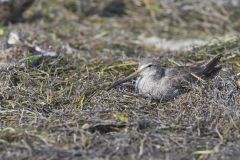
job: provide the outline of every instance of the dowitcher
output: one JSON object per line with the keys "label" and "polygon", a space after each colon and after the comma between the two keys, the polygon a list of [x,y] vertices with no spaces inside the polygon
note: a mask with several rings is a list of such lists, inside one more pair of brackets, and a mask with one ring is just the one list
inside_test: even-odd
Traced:
{"label": "dowitcher", "polygon": [[142,96],[148,97],[155,100],[169,100],[189,91],[190,85],[199,80],[204,81],[212,78],[217,75],[221,68],[218,64],[221,58],[221,55],[218,55],[209,61],[205,63],[200,65],[184,66],[178,66],[169,68],[161,67],[160,62],[153,60],[148,60],[148,59],[141,61],[139,65],[138,70],[125,78],[118,80],[109,86],[106,90],[109,90],[120,84],[125,82],[133,78],[138,77],[136,82],[135,87],[139,94],[144,95]]}

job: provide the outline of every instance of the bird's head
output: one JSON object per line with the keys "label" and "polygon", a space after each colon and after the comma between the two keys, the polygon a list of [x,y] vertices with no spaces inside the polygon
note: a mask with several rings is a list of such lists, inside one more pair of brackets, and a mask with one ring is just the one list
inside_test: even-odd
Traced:
{"label": "bird's head", "polygon": [[161,64],[157,61],[149,60],[150,59],[145,59],[139,63],[139,66],[137,70],[133,73],[126,77],[122,79],[118,80],[112,84],[106,89],[109,90],[114,87],[120,84],[137,77],[140,76],[150,76],[155,75],[157,71],[161,68],[160,65]]}
{"label": "bird's head", "polygon": [[140,76],[150,76],[156,74],[157,70],[158,71],[160,67],[160,62],[158,61],[146,59],[144,59],[144,60],[140,62],[139,66],[137,71]]}

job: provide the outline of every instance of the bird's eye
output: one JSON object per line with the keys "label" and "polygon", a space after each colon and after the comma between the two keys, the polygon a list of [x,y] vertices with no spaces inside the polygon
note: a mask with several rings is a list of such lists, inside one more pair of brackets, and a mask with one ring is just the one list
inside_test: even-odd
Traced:
{"label": "bird's eye", "polygon": [[148,66],[149,68],[152,67],[152,64],[149,64]]}

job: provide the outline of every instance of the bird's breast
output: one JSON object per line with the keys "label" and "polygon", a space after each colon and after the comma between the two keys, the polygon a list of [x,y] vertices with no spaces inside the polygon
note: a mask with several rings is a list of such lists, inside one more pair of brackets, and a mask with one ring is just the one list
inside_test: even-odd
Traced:
{"label": "bird's breast", "polygon": [[163,78],[156,79],[156,77],[152,76],[142,76],[137,79],[135,87],[138,92],[143,95],[147,97],[149,97],[153,99],[164,99],[173,98],[178,94],[178,90],[175,88],[171,82],[171,78],[166,76],[162,77]]}

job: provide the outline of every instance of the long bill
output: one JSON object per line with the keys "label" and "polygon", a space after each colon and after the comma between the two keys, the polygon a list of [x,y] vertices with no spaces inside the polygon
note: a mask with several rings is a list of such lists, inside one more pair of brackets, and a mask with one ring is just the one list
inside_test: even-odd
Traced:
{"label": "long bill", "polygon": [[122,79],[120,79],[111,84],[110,86],[105,89],[108,91],[117,86],[125,82],[138,76],[139,74],[142,70],[143,69],[138,69],[138,70],[126,77]]}

